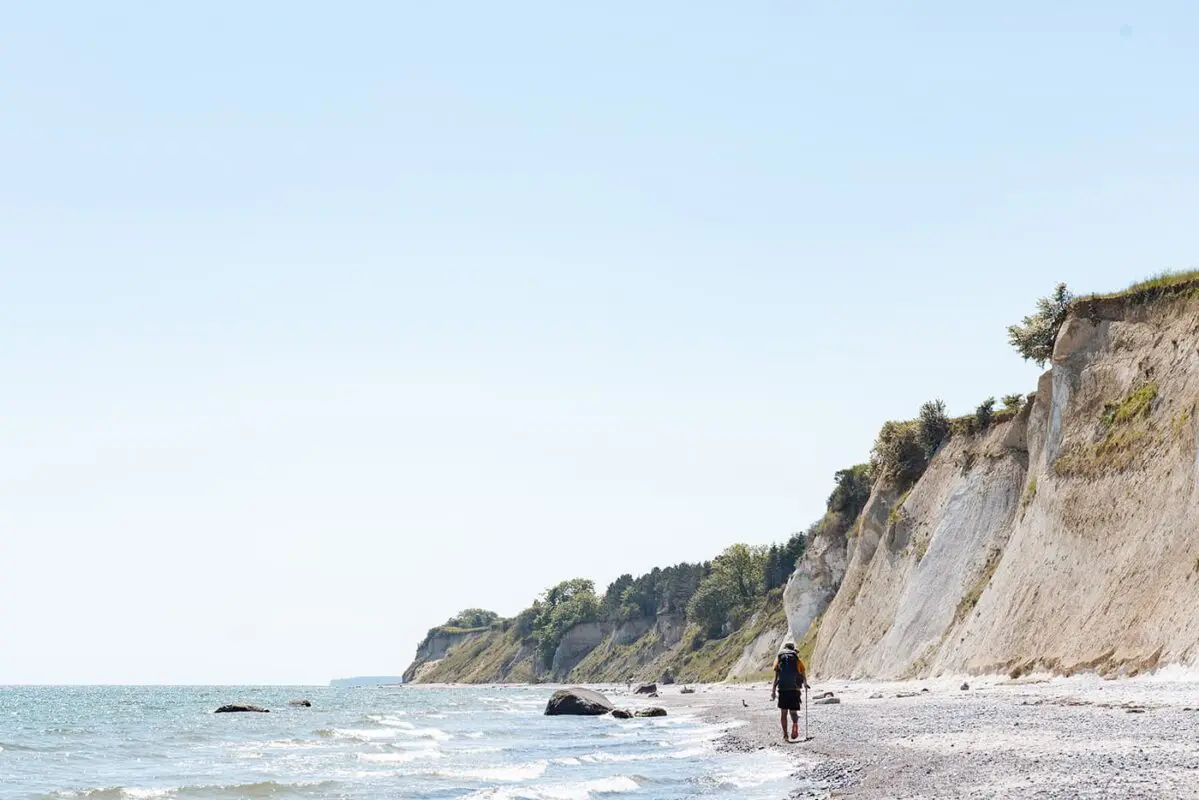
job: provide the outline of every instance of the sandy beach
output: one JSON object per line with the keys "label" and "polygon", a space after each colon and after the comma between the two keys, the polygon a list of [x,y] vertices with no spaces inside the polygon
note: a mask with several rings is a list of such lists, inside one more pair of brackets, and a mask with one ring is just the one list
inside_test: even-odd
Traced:
{"label": "sandy beach", "polygon": [[694,694],[681,695],[679,686],[663,686],[655,702],[673,711],[696,710],[730,729],[718,746],[749,752],[765,748],[788,753],[794,759],[797,798],[1199,798],[1199,678],[1182,675],[1108,681],[1094,676],[1067,678],[961,678],[899,683],[834,682],[813,684],[812,698],[830,690],[841,702],[835,705],[812,704],[808,714],[808,742],[784,744],[767,684],[697,686]]}

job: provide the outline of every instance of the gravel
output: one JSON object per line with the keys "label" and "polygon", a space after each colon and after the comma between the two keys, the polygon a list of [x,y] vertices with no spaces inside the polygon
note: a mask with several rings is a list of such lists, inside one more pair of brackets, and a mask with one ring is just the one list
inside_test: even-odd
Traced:
{"label": "gravel", "polygon": [[813,705],[808,712],[809,741],[784,744],[768,684],[700,687],[695,695],[662,694],[661,705],[698,709],[714,722],[735,726],[718,742],[721,749],[749,752],[767,749],[789,753],[796,765],[794,798],[1199,798],[1199,710],[1199,679],[1135,679],[1108,681],[1092,676],[1038,681],[971,678],[971,690],[962,692],[958,678],[901,684],[833,683],[817,685],[815,693],[832,690],[840,705]]}

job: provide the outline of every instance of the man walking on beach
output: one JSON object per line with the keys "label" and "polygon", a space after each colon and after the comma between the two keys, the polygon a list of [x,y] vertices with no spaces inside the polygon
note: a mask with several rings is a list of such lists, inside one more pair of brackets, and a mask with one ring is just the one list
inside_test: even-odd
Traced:
{"label": "man walking on beach", "polygon": [[[774,679],[771,700],[777,699],[784,741],[798,740],[798,714],[801,704],[801,688],[810,688],[807,682],[805,666],[798,656],[793,642],[787,641],[776,658],[774,665]],[[787,721],[789,711],[792,723],[790,739],[788,738]]]}

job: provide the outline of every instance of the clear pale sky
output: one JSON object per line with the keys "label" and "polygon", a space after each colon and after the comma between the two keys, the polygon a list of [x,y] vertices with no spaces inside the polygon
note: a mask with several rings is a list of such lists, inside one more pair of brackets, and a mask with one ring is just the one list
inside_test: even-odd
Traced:
{"label": "clear pale sky", "polygon": [[1009,349],[1004,331],[1061,279],[1077,290],[1110,290],[1163,269],[1195,266],[1199,209],[1199,11],[1192,2],[679,3],[8,3],[0,22],[0,682],[321,683],[339,675],[400,673],[425,630],[466,605],[513,614],[554,581],[582,575],[603,586],[619,573],[712,556],[732,542],[779,542],[820,516],[834,470],[864,460],[880,425],[938,396],[962,414],[990,395],[1033,391],[1039,370]]}

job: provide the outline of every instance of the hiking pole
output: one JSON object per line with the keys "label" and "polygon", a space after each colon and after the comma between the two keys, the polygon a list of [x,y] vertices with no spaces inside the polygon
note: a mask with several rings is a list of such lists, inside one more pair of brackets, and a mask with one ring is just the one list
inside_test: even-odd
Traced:
{"label": "hiking pole", "polygon": [[808,708],[810,705],[810,687],[806,686],[806,681],[805,686],[806,701],[804,704],[804,723],[805,721],[804,732],[805,736],[803,741],[811,740],[808,731]]}

